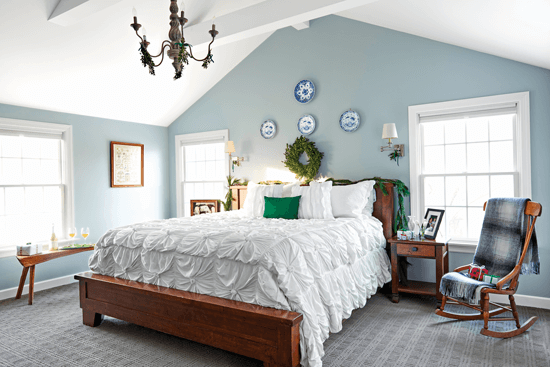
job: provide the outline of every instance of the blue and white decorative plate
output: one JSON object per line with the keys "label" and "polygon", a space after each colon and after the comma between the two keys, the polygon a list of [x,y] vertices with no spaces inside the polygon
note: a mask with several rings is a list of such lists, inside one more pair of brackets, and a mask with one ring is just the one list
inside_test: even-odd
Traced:
{"label": "blue and white decorative plate", "polygon": [[340,122],[340,126],[344,131],[348,132],[352,132],[358,129],[358,128],[360,124],[360,117],[358,113],[354,111],[350,110],[348,110],[341,115],[339,122]]}
{"label": "blue and white decorative plate", "polygon": [[263,138],[268,139],[269,139],[273,138],[276,133],[277,128],[275,122],[271,120],[267,120],[261,125],[260,132]]}
{"label": "blue and white decorative plate", "polygon": [[307,80],[301,80],[296,86],[294,90],[294,95],[297,101],[304,104],[310,102],[313,98],[315,94],[315,86],[311,81]]}
{"label": "blue and white decorative plate", "polygon": [[299,132],[303,135],[310,135],[314,131],[316,126],[316,122],[313,116],[311,115],[303,115],[299,120],[297,125]]}

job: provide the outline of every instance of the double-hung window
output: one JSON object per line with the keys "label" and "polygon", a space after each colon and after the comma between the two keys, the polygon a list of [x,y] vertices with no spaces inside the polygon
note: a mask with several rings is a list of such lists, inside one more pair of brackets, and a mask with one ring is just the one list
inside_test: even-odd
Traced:
{"label": "double-hung window", "polygon": [[178,217],[191,215],[190,200],[204,200],[223,199],[225,191],[226,181],[225,176],[229,174],[228,163],[229,165],[228,155],[224,153],[229,134],[228,129],[208,132],[179,135],[175,136],[176,155],[177,213]]}
{"label": "double-hung window", "polygon": [[455,244],[454,250],[468,251],[476,244],[479,237],[484,216],[483,205],[491,197],[530,197],[531,186],[530,178],[529,95],[528,92],[416,106],[409,107],[409,120],[411,163],[411,214],[423,218],[427,208],[444,209],[445,213],[440,229],[440,234]]}
{"label": "double-hung window", "polygon": [[15,245],[30,242],[44,242],[49,239],[53,224],[59,240],[66,238],[67,228],[74,226],[74,218],[72,176],[72,126],[7,119],[0,119],[0,255],[13,255]]}

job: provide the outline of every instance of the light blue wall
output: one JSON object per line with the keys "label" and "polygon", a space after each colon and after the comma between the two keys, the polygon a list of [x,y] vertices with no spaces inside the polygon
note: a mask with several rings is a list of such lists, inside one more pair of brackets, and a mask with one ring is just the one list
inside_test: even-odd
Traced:
{"label": "light blue wall", "polygon": [[[174,135],[229,128],[231,139],[235,141],[237,154],[246,158],[243,166],[235,171],[236,176],[256,180],[266,179],[266,167],[285,169],[282,163],[285,146],[299,136],[295,125],[302,114],[312,114],[317,120],[317,129],[310,137],[325,154],[320,174],[340,178],[357,179],[372,176],[400,179],[409,184],[408,139],[408,106],[420,104],[526,91],[531,93],[531,131],[533,200],[550,205],[550,194],[547,189],[550,128],[550,71],[509,60],[334,16],[330,16],[309,23],[311,28],[299,31],[289,28],[277,31],[169,127],[170,195],[170,213],[176,215]],[[550,298],[550,288],[546,286],[550,273],[550,248],[548,244],[550,215],[542,216],[538,226],[542,267],[540,276],[522,277],[520,293]],[[406,155],[399,167],[380,151],[382,124],[395,122],[400,136],[395,142],[406,144]],[[293,89],[297,82],[307,77],[316,84],[316,96],[310,104],[302,105],[293,99]],[[338,124],[339,114],[350,108],[359,112],[362,119],[361,127],[354,133],[343,133]],[[278,133],[272,140],[264,140],[259,134],[260,124],[267,119],[274,119],[278,125]],[[431,263],[416,261],[410,277],[422,279],[435,272]],[[469,263],[471,255],[452,253],[451,266]]]}
{"label": "light blue wall", "polygon": [[[0,117],[73,125],[75,224],[78,229],[84,226],[90,227],[90,241],[96,242],[98,238],[110,228],[151,219],[163,219],[169,217],[167,128],[119,121],[26,108],[0,104]],[[144,168],[144,188],[110,188],[110,141],[118,141],[144,144],[145,153]],[[37,265],[36,270],[36,282],[88,270],[87,261],[90,253],[83,253]],[[0,258],[0,290],[17,286],[22,268],[14,257]],[[44,236],[49,237],[49,233]]]}

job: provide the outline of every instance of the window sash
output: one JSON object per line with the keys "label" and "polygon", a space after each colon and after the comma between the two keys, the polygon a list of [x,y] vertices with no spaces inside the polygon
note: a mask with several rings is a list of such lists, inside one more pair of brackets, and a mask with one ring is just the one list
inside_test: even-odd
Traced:
{"label": "window sash", "polygon": [[[516,196],[531,197],[530,133],[529,91],[510,94],[434,103],[414,106],[409,106],[409,116],[410,172],[411,206],[411,214],[418,218],[423,218],[425,213],[424,182],[426,177],[435,176],[449,177],[454,176],[467,176],[472,177],[482,175],[494,177],[503,174],[514,175],[514,189]],[[422,173],[424,152],[423,137],[421,129],[421,121],[427,124],[435,123],[426,117],[433,116],[443,116],[448,115],[449,119],[456,119],[458,113],[481,111],[514,106],[517,114],[516,121],[513,131],[515,140],[513,148],[514,170],[510,172],[473,172],[451,173]],[[463,241],[447,237],[446,240],[450,240],[451,251],[472,252],[477,242]],[[470,116],[475,117],[473,112]]]}
{"label": "window sash", "polygon": [[[67,227],[66,223],[67,219],[64,214],[65,210],[65,201],[66,187],[62,184],[48,184],[46,185],[0,185],[0,202],[2,206],[0,209],[0,233],[0,249],[5,248],[12,248],[15,244],[20,243],[32,242],[39,243],[46,243],[50,236],[51,232],[51,224],[55,223],[56,234],[59,238],[63,238],[64,233],[61,232]],[[42,202],[39,206],[42,210],[34,211],[28,211],[28,195],[27,188],[59,188],[59,202],[54,198],[47,197],[45,192],[41,192],[41,198]],[[23,195],[23,203],[21,203],[21,211],[16,213],[8,213],[7,206],[7,194],[6,189],[15,189],[20,188],[24,190]],[[16,224],[11,226],[12,231],[15,227],[16,232],[24,232],[14,234],[7,228],[9,220],[15,218],[20,218]],[[37,217],[47,216],[47,219],[43,218],[38,222],[31,223],[30,220]],[[53,199],[57,207],[53,208],[46,204]],[[16,240],[12,240],[15,236]]]}
{"label": "window sash", "polygon": [[[424,145],[424,128],[425,120],[420,116],[419,129],[421,148],[421,164],[419,178],[420,187],[419,188],[422,196],[421,205],[421,211],[425,213],[428,207],[433,207],[426,205],[425,190],[425,181],[426,177],[442,177],[444,181],[444,203],[439,207],[446,210],[447,214],[444,218],[445,221],[444,226],[446,235],[450,236],[449,219],[450,221],[448,208],[465,208],[465,221],[463,230],[468,235],[459,237],[453,236],[454,239],[471,241],[479,239],[475,237],[470,237],[471,228],[470,227],[469,208],[475,208],[480,206],[474,205],[469,205],[468,190],[468,177],[483,176],[488,176],[488,195],[487,199],[492,197],[491,192],[491,177],[501,175],[514,175],[514,196],[517,196],[518,190],[518,176],[516,155],[512,154],[513,160],[511,170],[502,172],[495,172],[491,171],[491,144],[499,141],[512,142],[512,152],[516,151],[516,141],[515,126],[517,122],[516,116],[515,105],[512,109],[494,109],[486,111],[475,111],[472,115],[467,113],[440,115],[431,116],[428,123],[439,123],[444,124],[449,121],[458,121],[463,120],[466,122],[469,118],[492,117],[514,115],[512,123],[513,132],[512,139],[492,141],[489,130],[487,142],[482,141],[468,142],[467,138],[468,124],[464,125],[465,142],[461,142],[448,144],[445,140],[446,133],[444,131],[442,144],[432,145]],[[466,187],[464,188],[465,196],[465,205],[447,205],[447,177],[465,177]],[[487,168],[490,170],[478,172],[470,172],[469,161],[468,148],[473,144],[480,144],[487,143]],[[464,145],[464,171],[458,172],[447,172],[449,168],[446,159],[446,146],[461,146]],[[426,155],[425,151],[427,147],[442,147],[444,172],[435,172],[425,173]]]}
{"label": "window sash", "polygon": [[[61,214],[61,219],[62,223],[60,228],[56,228],[56,233],[60,241],[66,240],[68,227],[74,226],[73,158],[72,155],[72,126],[64,124],[47,123],[32,121],[0,118],[0,135],[13,136],[20,136],[32,138],[39,138],[60,140],[59,155],[57,160],[60,166],[59,173],[61,177],[59,182],[54,183],[24,183],[4,184],[0,185],[1,190],[13,187],[60,187],[62,190],[61,199],[62,203]],[[0,257],[13,256],[14,250],[16,243],[11,243],[7,246],[0,246]],[[47,232],[42,240],[47,241],[50,235],[51,227],[51,222]]]}
{"label": "window sash", "polygon": [[[177,211],[176,216],[181,217],[187,215],[190,211],[188,207],[190,204],[186,201],[188,197],[184,192],[184,187],[186,183],[193,184],[221,184],[226,187],[225,176],[222,180],[218,177],[206,180],[206,174],[203,180],[197,180],[197,177],[187,177],[186,172],[185,146],[202,145],[217,143],[225,144],[229,139],[229,130],[221,130],[190,134],[179,135],[175,136],[175,146],[178,148],[175,150],[176,172],[176,183]],[[221,169],[226,177],[229,173],[229,160],[228,155],[223,148],[223,160],[217,159],[207,161],[211,163],[221,161]],[[200,160],[199,162],[206,162],[206,160]],[[209,199],[201,197],[196,199]],[[223,200],[223,197],[218,198]]]}
{"label": "window sash", "polygon": [[[498,173],[468,173],[446,174],[420,174],[420,184],[419,189],[421,197],[420,203],[421,205],[421,212],[425,213],[428,208],[437,209],[443,209],[447,212],[444,217],[445,223],[446,236],[450,236],[447,223],[448,217],[448,208],[466,208],[466,232],[469,233],[469,209],[474,208],[483,209],[482,205],[469,205],[468,186],[468,177],[479,177],[488,176],[488,194],[487,199],[494,197],[492,192],[492,178],[500,176],[513,176],[513,189],[515,198],[519,195],[518,190],[519,172],[500,172]],[[425,189],[426,191],[426,178],[441,178],[445,181],[447,177],[466,177],[465,204],[461,205],[447,205],[447,184],[444,182],[443,196],[441,205],[433,204],[435,205],[426,204]],[[452,236],[453,240],[464,240],[470,242],[476,242],[480,237],[460,237]],[[424,217],[419,218],[420,222]]]}

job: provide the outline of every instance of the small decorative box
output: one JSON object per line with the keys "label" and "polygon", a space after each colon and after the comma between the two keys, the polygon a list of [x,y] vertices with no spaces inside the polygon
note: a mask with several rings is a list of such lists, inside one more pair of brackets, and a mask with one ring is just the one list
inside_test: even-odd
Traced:
{"label": "small decorative box", "polygon": [[493,275],[484,275],[483,277],[483,281],[487,283],[493,284],[497,284],[500,281],[501,277]]}
{"label": "small decorative box", "polygon": [[470,264],[469,267],[469,271],[468,273],[469,277],[473,279],[482,281],[483,280],[483,276],[488,274],[488,270],[486,269],[484,265],[480,266],[475,264]]}
{"label": "small decorative box", "polygon": [[37,246],[30,243],[28,243],[24,245],[17,245],[17,255],[20,256],[26,256],[35,255],[37,252]]}
{"label": "small decorative box", "polygon": [[17,250],[17,256],[28,256],[42,253],[42,245],[38,244],[33,244],[29,242],[30,243],[28,243],[24,245],[18,245],[16,246]]}
{"label": "small decorative box", "polygon": [[399,230],[398,232],[397,230],[397,236],[398,240],[405,240],[409,239],[407,237],[407,231],[403,231]]}

